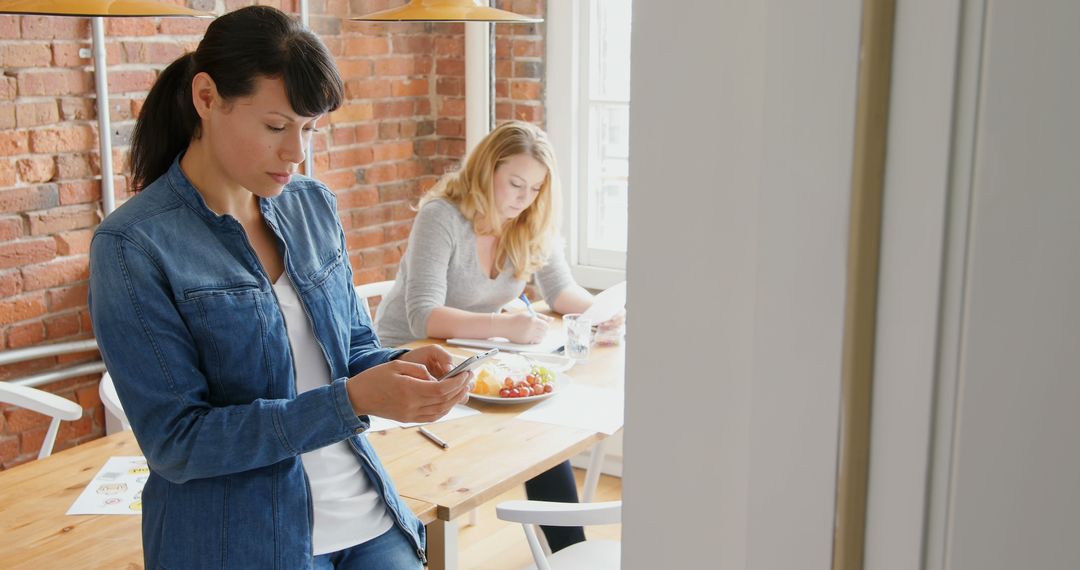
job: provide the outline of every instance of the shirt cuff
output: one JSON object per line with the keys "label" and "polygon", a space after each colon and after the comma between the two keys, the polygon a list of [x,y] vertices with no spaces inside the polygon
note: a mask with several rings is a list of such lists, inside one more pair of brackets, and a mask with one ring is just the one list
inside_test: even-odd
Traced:
{"label": "shirt cuff", "polygon": [[346,429],[357,434],[366,431],[370,426],[370,421],[367,415],[361,416],[356,415],[348,395],[347,388],[347,384],[348,378],[341,378],[334,381],[331,386],[331,391],[335,407]]}

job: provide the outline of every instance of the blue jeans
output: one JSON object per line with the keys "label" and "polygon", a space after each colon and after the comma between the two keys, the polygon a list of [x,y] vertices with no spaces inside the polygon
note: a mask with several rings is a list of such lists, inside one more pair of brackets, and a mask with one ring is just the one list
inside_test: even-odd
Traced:
{"label": "blue jeans", "polygon": [[368,541],[336,552],[320,555],[314,557],[313,570],[375,570],[420,570],[424,568],[411,542],[397,526],[393,526],[386,533]]}

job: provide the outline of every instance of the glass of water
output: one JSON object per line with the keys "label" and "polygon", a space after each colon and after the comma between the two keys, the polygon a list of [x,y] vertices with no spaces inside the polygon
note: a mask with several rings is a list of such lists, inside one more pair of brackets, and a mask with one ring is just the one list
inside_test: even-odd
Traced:
{"label": "glass of water", "polygon": [[580,314],[567,314],[562,317],[567,338],[565,348],[565,352],[566,356],[575,360],[586,360],[589,356],[592,337],[592,322],[588,317],[584,317]]}

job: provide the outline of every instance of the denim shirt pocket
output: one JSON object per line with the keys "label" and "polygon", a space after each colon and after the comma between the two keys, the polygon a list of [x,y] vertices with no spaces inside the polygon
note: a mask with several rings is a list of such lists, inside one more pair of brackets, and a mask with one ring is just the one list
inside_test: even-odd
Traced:
{"label": "denim shirt pocket", "polygon": [[259,398],[283,397],[285,394],[274,394],[272,379],[273,355],[288,354],[287,339],[282,335],[270,335],[267,331],[278,330],[282,325],[279,312],[270,309],[274,304],[272,291],[265,290],[253,281],[211,286],[202,286],[185,290],[183,298],[177,305],[188,326],[198,350],[199,364],[207,379],[209,390],[208,400],[214,405],[245,404]]}
{"label": "denim shirt pocket", "polygon": [[[308,287],[303,295],[312,313],[320,339],[334,339],[336,346],[325,346],[332,363],[348,363],[348,345],[352,315],[345,295],[355,295],[351,278],[351,272],[346,268],[347,259],[339,247],[328,261],[307,275]],[[340,370],[332,370],[338,376],[346,373]]]}

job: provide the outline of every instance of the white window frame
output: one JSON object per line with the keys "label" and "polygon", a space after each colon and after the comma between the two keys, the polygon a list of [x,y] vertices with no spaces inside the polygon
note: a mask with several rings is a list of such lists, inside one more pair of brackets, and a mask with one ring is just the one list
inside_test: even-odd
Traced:
{"label": "white window frame", "polygon": [[588,83],[588,25],[592,0],[550,0],[547,7],[546,72],[546,103],[547,131],[554,147],[559,169],[563,200],[561,230],[566,242],[566,254],[574,279],[585,288],[603,289],[625,280],[625,255],[619,260],[606,259],[607,264],[621,265],[620,270],[588,264],[604,253],[585,249],[585,233],[587,197],[581,190],[587,171],[584,165],[588,149],[588,94],[584,88]]}

